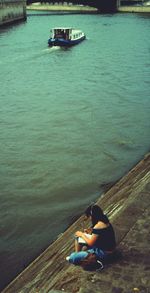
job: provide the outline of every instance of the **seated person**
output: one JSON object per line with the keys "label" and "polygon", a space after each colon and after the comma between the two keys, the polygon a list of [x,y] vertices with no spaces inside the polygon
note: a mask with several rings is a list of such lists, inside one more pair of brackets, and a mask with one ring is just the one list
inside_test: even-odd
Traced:
{"label": "seated person", "polygon": [[[91,218],[92,226],[91,231],[86,230],[82,231],[77,231],[75,234],[75,252],[71,253],[72,254],[65,259],[71,263],[76,264],[80,264],[81,261],[89,255],[89,253],[93,253],[96,255],[97,259],[103,260],[104,259],[115,251],[116,245],[115,234],[112,226],[108,219],[108,217],[104,214],[102,210],[98,205],[94,204],[87,208],[85,212],[86,216]],[[87,245],[87,250],[82,250],[83,246]]]}

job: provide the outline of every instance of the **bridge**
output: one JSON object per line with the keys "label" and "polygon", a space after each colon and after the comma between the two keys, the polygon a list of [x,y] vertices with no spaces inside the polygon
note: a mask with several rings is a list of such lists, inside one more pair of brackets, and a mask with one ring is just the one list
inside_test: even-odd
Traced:
{"label": "bridge", "polygon": [[27,5],[29,5],[35,2],[47,3],[54,4],[67,4],[65,3],[76,5],[81,5],[94,7],[98,9],[99,11],[100,12],[105,13],[109,13],[116,12],[119,7],[123,5],[127,5],[126,6],[134,4],[140,3],[145,0],[27,0]]}
{"label": "bridge", "polygon": [[75,5],[86,5],[97,8],[98,9],[100,13],[112,13],[117,12],[118,8],[123,4],[123,6],[125,2],[127,4],[125,5],[141,2],[145,0],[63,0],[14,0],[0,0],[0,26],[21,20],[25,20],[26,18],[26,2],[28,6],[30,4],[31,4],[35,2],[48,3],[54,3],[52,4],[59,3],[67,3],[69,4],[70,2]]}
{"label": "bridge", "polygon": [[[72,3],[74,5],[82,5],[89,6],[97,8],[100,12],[114,12],[116,11],[118,6],[120,2],[120,0],[64,0],[66,1],[60,0],[41,0],[38,2],[45,3],[53,3],[51,4],[60,3]],[[27,0],[27,5],[34,3],[32,2],[36,2],[39,0]]]}

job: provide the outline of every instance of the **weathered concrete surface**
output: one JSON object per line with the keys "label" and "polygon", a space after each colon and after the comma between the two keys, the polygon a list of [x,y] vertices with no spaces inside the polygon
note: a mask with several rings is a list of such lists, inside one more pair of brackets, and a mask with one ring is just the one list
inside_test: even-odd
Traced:
{"label": "weathered concrete surface", "polygon": [[83,216],[81,217],[67,230],[38,258],[10,284],[7,288],[2,291],[4,293],[33,293],[37,292],[44,293],[66,292],[75,293],[130,293],[134,292],[145,293],[149,293],[150,287],[149,275],[150,263],[148,258],[150,250],[149,245],[149,230],[150,210],[149,206],[150,184],[150,154],[149,154],[105,194],[98,200],[98,204],[107,212],[114,226],[116,232],[118,247],[123,252],[123,257],[115,263],[109,265],[99,272],[90,272],[84,271],[81,267],[68,264],[64,258],[73,250],[73,235],[76,230],[82,228]]}
{"label": "weathered concrete surface", "polygon": [[24,0],[1,0],[0,3],[0,26],[16,22],[22,20],[26,20],[26,1]]}

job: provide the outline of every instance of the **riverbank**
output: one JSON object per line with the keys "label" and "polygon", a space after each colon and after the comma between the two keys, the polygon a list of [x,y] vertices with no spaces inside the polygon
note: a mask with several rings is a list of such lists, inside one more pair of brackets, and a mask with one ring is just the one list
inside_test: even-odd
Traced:
{"label": "riverbank", "polygon": [[150,13],[150,7],[146,6],[122,6],[118,8],[118,12],[122,12],[133,13]]}
{"label": "riverbank", "polygon": [[[28,292],[33,293],[37,292],[42,293],[58,292],[79,293],[125,293],[129,292],[148,293],[150,284],[149,279],[149,261],[148,256],[150,251],[148,238],[149,236],[149,229],[150,209],[149,205],[150,187],[150,152],[145,157],[107,192],[101,196],[97,202],[109,216],[115,229],[118,247],[122,254],[122,258],[113,264],[109,265],[99,272],[94,271],[90,272],[85,271],[80,267],[68,264],[65,259],[68,254],[73,250],[74,242],[73,236],[75,231],[82,228],[83,220],[83,215],[51,245],[48,247],[46,251],[42,254],[13,281],[7,288],[2,291],[4,293],[19,293]],[[89,222],[84,225],[88,226]]]}
{"label": "riverbank", "polygon": [[46,4],[46,6],[44,2],[44,4],[36,4],[32,3],[34,4],[30,5],[27,6],[27,10],[43,11],[47,11],[63,13],[97,13],[98,10],[96,8],[87,6],[73,5],[56,5]]}

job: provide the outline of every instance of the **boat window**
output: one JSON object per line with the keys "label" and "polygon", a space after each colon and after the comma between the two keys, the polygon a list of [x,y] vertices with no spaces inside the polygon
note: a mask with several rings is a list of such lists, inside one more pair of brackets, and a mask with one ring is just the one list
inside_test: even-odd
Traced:
{"label": "boat window", "polygon": [[61,38],[66,39],[67,32],[66,34],[66,31],[68,30],[60,29],[56,29],[55,32],[55,36],[53,37],[57,38]]}

